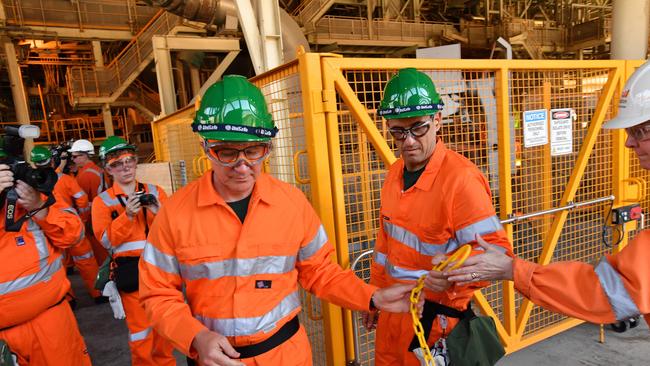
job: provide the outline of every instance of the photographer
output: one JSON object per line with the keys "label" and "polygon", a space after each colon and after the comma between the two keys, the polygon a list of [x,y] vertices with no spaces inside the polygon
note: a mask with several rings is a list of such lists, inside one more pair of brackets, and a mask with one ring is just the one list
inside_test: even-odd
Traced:
{"label": "photographer", "polygon": [[[172,355],[172,346],[153,330],[139,301],[138,280],[138,262],[144,247],[148,231],[159,208],[166,195],[162,188],[152,184],[143,184],[136,181],[136,173],[137,157],[135,153],[135,147],[119,137],[111,136],[102,143],[99,153],[107,173],[113,178],[114,184],[92,201],[92,225],[96,236],[114,259],[112,274],[113,281],[108,282],[103,293],[109,297],[111,302],[122,301],[129,333],[129,343],[132,359],[132,365],[176,365],[175,360]],[[120,313],[116,312],[116,318],[121,318]]]}
{"label": "photographer", "polygon": [[[90,141],[83,139],[74,141],[69,151],[71,163],[74,165],[70,168],[76,172],[76,179],[79,185],[87,194],[90,202],[92,202],[96,196],[108,188],[104,178],[104,172],[90,159],[95,153],[94,145]],[[93,250],[97,264],[100,265],[105,261],[107,255],[106,251],[99,242],[99,238],[97,238],[93,235],[94,231],[89,222],[86,226],[87,236]]]}
{"label": "photographer", "polygon": [[62,265],[62,249],[76,245],[83,236],[83,224],[75,212],[66,208],[65,204],[53,201],[51,193],[56,177],[53,171],[45,172],[33,170],[21,159],[23,137],[35,137],[16,132],[16,136],[5,136],[0,155],[0,199],[3,208],[0,217],[0,348],[12,353],[19,365],[92,365],[87,350],[70,307],[64,299],[70,287]]}
{"label": "photographer", "polygon": [[[85,236],[79,243],[68,250],[74,264],[79,270],[82,278],[90,296],[94,298],[95,303],[103,303],[106,299],[94,287],[94,283],[97,276],[98,268],[90,243]],[[62,173],[60,169],[57,173],[58,179],[54,188],[53,192],[57,201],[63,203],[68,207],[75,209],[85,223],[89,218],[90,208],[87,194],[81,188],[73,177]],[[30,156],[32,161],[38,169],[42,169],[53,168],[56,163],[50,150],[42,146],[37,146],[32,149]]]}

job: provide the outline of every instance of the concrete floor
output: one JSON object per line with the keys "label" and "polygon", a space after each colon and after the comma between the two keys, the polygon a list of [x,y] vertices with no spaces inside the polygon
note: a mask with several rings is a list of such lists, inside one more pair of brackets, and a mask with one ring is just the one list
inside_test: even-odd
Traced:
{"label": "concrete floor", "polygon": [[[605,344],[598,343],[598,325],[584,324],[508,356],[499,362],[498,366],[601,366],[609,365],[624,366],[650,365],[650,332],[646,323],[642,321],[638,327],[621,334],[607,330]],[[70,276],[78,303],[75,313],[94,365],[109,366],[122,366],[130,364],[130,355],[127,340],[127,330],[124,321],[114,320],[109,304],[95,305],[85,291],[78,273]],[[182,366],[187,365],[183,356],[177,353],[177,365]]]}

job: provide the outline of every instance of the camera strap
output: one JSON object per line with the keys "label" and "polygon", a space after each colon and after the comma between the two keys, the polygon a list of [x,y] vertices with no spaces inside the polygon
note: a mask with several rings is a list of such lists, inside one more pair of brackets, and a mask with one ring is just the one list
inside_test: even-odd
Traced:
{"label": "camera strap", "polygon": [[52,205],[56,202],[55,198],[52,192],[47,193],[47,199],[42,207],[27,213],[20,218],[16,220],[15,217],[17,206],[18,195],[14,188],[8,190],[6,196],[5,225],[5,229],[10,232],[19,232],[24,222],[42,210]]}
{"label": "camera strap", "polygon": [[[145,232],[145,236],[148,236],[149,230],[147,216],[147,212],[146,207],[142,207],[142,210],[144,217]],[[126,203],[124,200],[124,195],[119,194],[121,195],[117,195],[115,196],[119,199],[118,200],[124,209],[126,207]],[[143,184],[139,182],[137,190],[140,191],[145,191],[145,188]]]}

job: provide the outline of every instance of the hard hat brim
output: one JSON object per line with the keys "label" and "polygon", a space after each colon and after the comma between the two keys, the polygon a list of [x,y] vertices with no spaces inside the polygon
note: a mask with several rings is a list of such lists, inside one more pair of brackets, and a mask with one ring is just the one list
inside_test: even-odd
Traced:
{"label": "hard hat brim", "polygon": [[649,120],[647,117],[640,116],[636,117],[616,117],[603,124],[602,129],[620,129],[632,127],[643,123]]}

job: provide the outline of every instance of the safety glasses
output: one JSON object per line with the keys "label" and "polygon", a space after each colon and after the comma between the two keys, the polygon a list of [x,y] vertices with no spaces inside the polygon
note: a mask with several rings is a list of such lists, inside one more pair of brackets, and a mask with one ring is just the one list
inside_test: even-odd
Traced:
{"label": "safety glasses", "polygon": [[650,138],[650,121],[635,126],[629,127],[625,129],[628,136],[633,137],[637,141],[642,141]]}
{"label": "safety glasses", "polygon": [[124,170],[128,168],[133,168],[137,163],[137,156],[130,154],[123,154],[116,158],[109,160],[106,164],[113,170]]}
{"label": "safety glasses", "polygon": [[431,126],[431,119],[419,122],[415,124],[409,128],[403,128],[397,127],[389,128],[389,132],[395,140],[401,141],[406,140],[409,134],[414,138],[418,138],[424,136],[429,130]]}
{"label": "safety glasses", "polygon": [[228,145],[221,142],[207,142],[204,144],[207,156],[221,165],[231,167],[237,165],[241,159],[250,164],[257,164],[263,161],[270,153],[271,143],[264,143],[247,146],[241,149],[236,148],[232,145]]}

